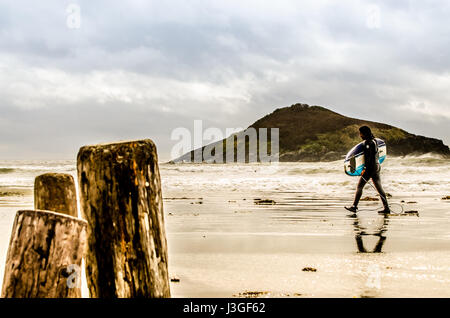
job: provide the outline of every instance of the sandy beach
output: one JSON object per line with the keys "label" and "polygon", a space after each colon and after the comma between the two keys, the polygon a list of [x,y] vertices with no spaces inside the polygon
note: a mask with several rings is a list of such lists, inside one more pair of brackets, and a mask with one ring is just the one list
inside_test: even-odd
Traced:
{"label": "sandy beach", "polygon": [[[171,278],[179,278],[179,282],[171,282],[172,297],[450,297],[450,201],[441,199],[450,193],[450,161],[425,156],[417,158],[391,158],[383,166],[382,178],[385,189],[391,195],[390,202],[403,205],[394,206],[394,214],[386,217],[377,213],[376,208],[382,205],[379,201],[363,201],[360,206],[361,210],[355,217],[342,208],[351,202],[357,179],[344,175],[341,161],[326,163],[283,163],[275,167],[262,164],[241,165],[159,164],[163,186],[164,208],[169,254],[169,270]],[[0,280],[3,280],[3,268],[15,211],[33,207],[32,187],[35,176],[49,171],[75,173],[75,161],[1,161],[0,181]],[[367,186],[363,197],[376,198],[375,191]],[[83,295],[88,296],[84,282]]]}

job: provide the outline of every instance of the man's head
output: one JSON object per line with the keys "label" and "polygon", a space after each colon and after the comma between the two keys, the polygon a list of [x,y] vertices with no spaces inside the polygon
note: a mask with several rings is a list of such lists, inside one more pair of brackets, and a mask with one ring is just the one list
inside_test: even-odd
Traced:
{"label": "man's head", "polygon": [[370,128],[367,126],[363,126],[359,128],[360,135],[362,139],[367,140],[369,140],[373,138],[373,135]]}

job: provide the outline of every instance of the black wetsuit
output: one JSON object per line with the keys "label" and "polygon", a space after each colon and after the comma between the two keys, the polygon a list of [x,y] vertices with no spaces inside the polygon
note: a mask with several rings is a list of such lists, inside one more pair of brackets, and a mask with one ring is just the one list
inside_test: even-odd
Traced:
{"label": "black wetsuit", "polygon": [[354,206],[357,207],[362,194],[363,189],[367,182],[372,179],[374,185],[380,195],[385,209],[388,210],[389,208],[386,196],[381,184],[380,174],[381,168],[379,161],[378,147],[374,139],[364,140],[364,143],[365,169],[358,183],[357,190],[355,195]]}

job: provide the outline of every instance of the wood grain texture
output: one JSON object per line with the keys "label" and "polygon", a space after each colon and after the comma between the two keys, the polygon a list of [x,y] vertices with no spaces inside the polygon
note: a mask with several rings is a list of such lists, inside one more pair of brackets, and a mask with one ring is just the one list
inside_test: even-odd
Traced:
{"label": "wood grain texture", "polygon": [[80,204],[82,214],[88,223],[88,250],[86,262],[87,282],[91,297],[111,298],[120,297],[170,297],[170,291],[168,273],[167,247],[164,224],[162,194],[156,147],[152,141],[148,139],[82,147],[78,153],[77,166],[80,191]]}
{"label": "wood grain texture", "polygon": [[70,215],[76,218],[78,213],[77,208],[76,191],[74,179],[72,175],[63,173],[46,173],[35,178],[34,195],[34,208],[37,210],[44,210],[53,211]]}
{"label": "wood grain texture", "polygon": [[2,297],[9,298],[76,298],[81,297],[80,283],[81,279],[77,275],[82,272],[75,270],[80,269],[86,246],[86,236],[87,222],[67,215],[49,211],[31,210],[17,211],[13,227],[6,261],[2,292]]}

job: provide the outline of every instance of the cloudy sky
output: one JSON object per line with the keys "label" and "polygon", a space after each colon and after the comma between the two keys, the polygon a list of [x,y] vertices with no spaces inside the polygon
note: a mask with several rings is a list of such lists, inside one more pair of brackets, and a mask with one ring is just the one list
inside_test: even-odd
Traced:
{"label": "cloudy sky", "polygon": [[80,1],[38,1],[2,0],[0,4],[0,159],[56,159],[75,158],[78,148],[85,144],[135,138],[150,138],[156,141],[161,159],[170,159],[171,148],[177,142],[170,139],[173,129],[179,127],[193,128],[193,120],[202,118],[204,127],[245,127],[276,108],[290,105],[298,102],[325,106],[344,115],[393,124],[414,133],[438,138],[450,145],[450,22],[450,5],[448,1],[263,1],[232,0],[186,1]]}

